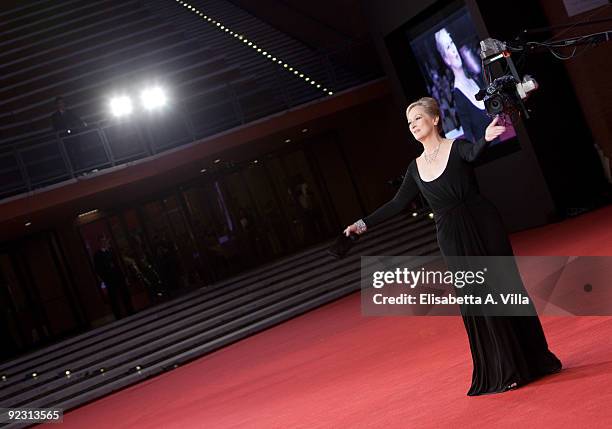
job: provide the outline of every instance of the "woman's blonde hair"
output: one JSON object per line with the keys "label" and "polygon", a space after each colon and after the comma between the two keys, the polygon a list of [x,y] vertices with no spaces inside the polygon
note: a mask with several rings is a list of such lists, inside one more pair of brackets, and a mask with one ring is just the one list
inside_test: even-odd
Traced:
{"label": "woman's blonde hair", "polygon": [[442,133],[442,128],[441,113],[440,109],[439,104],[434,98],[430,97],[422,97],[409,105],[406,110],[406,117],[409,113],[414,107],[419,106],[423,108],[427,114],[433,118],[438,117],[437,129],[440,134]]}
{"label": "woman's blonde hair", "polygon": [[441,57],[444,63],[448,65],[446,62],[445,57],[445,48],[442,43],[442,37],[446,34],[452,41],[452,37],[446,28],[442,28],[441,30],[437,31],[434,35],[437,50]]}

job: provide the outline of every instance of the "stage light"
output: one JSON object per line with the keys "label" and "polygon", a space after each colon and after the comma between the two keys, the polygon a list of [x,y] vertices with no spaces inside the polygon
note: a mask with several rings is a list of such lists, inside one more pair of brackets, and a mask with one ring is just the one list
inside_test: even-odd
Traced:
{"label": "stage light", "polygon": [[222,160],[220,159],[215,159],[214,162],[215,164],[220,162]]}
{"label": "stage light", "polygon": [[429,215],[428,215],[430,219],[433,219],[434,218],[434,214],[433,213],[429,213]]}
{"label": "stage light", "polygon": [[419,214],[417,212],[413,212],[412,215],[414,217],[415,217]]}
{"label": "stage light", "polygon": [[302,128],[302,133],[304,133],[308,132],[308,128],[304,128],[303,130]]}
{"label": "stage light", "polygon": [[27,227],[31,226],[33,224],[29,221],[28,221],[23,224]]}
{"label": "stage light", "polygon": [[2,381],[6,381],[7,380],[7,376],[6,375],[2,375],[1,377]]}
{"label": "stage light", "polygon": [[130,115],[133,109],[132,103],[129,97],[125,96],[119,96],[111,99],[110,104],[111,111],[113,115],[117,117],[125,116]]}
{"label": "stage light", "polygon": [[141,102],[144,108],[148,110],[153,110],[164,106],[167,102],[167,98],[163,90],[159,87],[153,87],[145,89],[141,93]]}
{"label": "stage light", "polygon": [[287,139],[286,138],[285,143],[290,143],[291,141],[291,139]]}
{"label": "stage light", "polygon": [[32,378],[37,378],[38,374],[39,373],[34,372],[31,374]]}
{"label": "stage light", "polygon": [[71,374],[71,371],[70,370],[66,370],[65,373],[65,374],[68,378]]}

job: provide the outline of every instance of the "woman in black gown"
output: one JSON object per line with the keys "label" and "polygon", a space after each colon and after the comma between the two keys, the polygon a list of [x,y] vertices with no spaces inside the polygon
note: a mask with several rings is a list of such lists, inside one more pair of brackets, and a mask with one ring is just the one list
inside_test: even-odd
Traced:
{"label": "woman in black gown", "polygon": [[[409,106],[406,112],[412,134],[424,147],[424,153],[409,164],[402,184],[394,198],[369,215],[347,227],[344,232],[347,236],[352,233],[360,234],[400,212],[420,191],[428,202],[434,214],[437,232],[437,238],[443,257],[448,260],[448,256],[513,256],[513,251],[500,216],[496,208],[480,194],[474,174],[472,164],[486,148],[489,143],[505,131],[505,127],[497,125],[497,118],[492,121],[486,129],[485,136],[474,143],[461,139],[449,140],[441,137],[439,125],[440,115],[438,103],[432,98],[424,97]],[[549,350],[538,316],[502,316],[468,315],[461,313],[469,341],[473,364],[472,384],[467,394],[471,396],[501,392],[516,388],[544,375],[557,372],[561,369],[561,361]]]}

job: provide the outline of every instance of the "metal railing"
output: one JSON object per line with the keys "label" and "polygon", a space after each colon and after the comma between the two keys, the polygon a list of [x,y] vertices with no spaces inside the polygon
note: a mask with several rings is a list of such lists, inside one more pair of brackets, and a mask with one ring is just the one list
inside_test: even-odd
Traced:
{"label": "metal railing", "polygon": [[[44,131],[0,142],[0,199],[35,190],[98,170],[140,159],[220,132],[326,96],[322,91],[313,90],[306,82],[296,86],[296,78],[272,64],[264,74],[269,76],[248,76],[221,86],[211,91],[200,93],[190,101],[184,101],[154,113],[135,114],[129,118],[120,121],[111,119],[93,120],[93,125],[83,129],[59,133]],[[324,72],[332,90],[337,91],[361,84],[382,76],[380,69],[361,69],[356,71],[351,61],[355,53],[360,51],[359,46],[352,44],[333,52],[321,53],[316,69]],[[273,73],[273,84],[262,84],[265,80],[269,80]]]}

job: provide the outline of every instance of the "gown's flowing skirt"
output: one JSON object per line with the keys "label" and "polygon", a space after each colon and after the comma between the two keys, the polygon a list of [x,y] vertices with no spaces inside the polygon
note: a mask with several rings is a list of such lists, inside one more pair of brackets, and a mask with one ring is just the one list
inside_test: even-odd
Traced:
{"label": "gown's flowing skirt", "polygon": [[[467,395],[472,396],[500,392],[519,386],[544,375],[559,371],[562,363],[548,348],[545,336],[538,316],[501,316],[469,315],[463,314],[462,317],[468,337],[473,363],[472,383]],[[499,214],[493,205],[483,199],[477,199],[468,203],[453,207],[452,211],[436,218],[438,240],[440,248],[448,264],[449,256],[476,255],[513,256],[512,248]]]}

